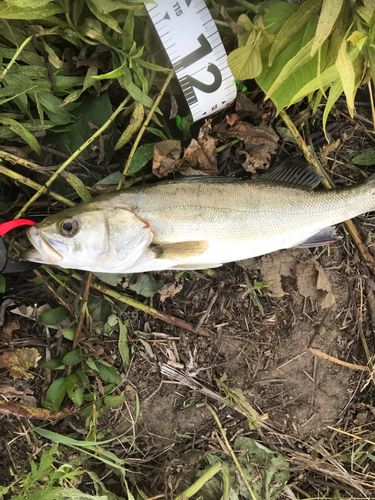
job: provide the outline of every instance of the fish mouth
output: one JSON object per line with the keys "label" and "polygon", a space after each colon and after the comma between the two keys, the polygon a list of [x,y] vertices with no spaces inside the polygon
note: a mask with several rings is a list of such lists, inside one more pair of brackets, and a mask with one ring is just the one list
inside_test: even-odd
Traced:
{"label": "fish mouth", "polygon": [[60,243],[42,235],[40,230],[34,226],[31,226],[27,231],[27,235],[34,248],[24,251],[21,256],[25,260],[45,264],[55,264],[63,260],[63,255],[56,250],[56,246],[62,249],[68,247],[64,243]]}

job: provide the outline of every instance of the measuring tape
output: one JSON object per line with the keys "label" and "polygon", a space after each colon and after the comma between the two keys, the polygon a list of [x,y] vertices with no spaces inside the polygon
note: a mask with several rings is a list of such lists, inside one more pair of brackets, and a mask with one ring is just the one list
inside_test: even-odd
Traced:
{"label": "measuring tape", "polygon": [[236,88],[233,76],[227,64],[227,55],[215,24],[208,9],[203,0],[157,0],[157,5],[147,3],[146,7],[170,59],[192,114],[194,122],[223,108],[236,98]]}

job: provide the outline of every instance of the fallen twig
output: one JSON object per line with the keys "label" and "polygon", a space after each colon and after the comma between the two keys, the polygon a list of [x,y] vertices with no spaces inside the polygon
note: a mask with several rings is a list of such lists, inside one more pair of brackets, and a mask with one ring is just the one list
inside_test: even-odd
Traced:
{"label": "fallen twig", "polygon": [[4,401],[0,401],[0,414],[8,414],[29,419],[37,419],[48,420],[52,421],[64,418],[69,414],[69,411],[50,412],[50,410],[25,406],[14,403]]}
{"label": "fallen twig", "polygon": [[338,359],[325,353],[318,349],[310,348],[309,347],[308,351],[315,355],[323,358],[351,369],[359,370],[369,372],[369,368],[366,366],[349,363]]}
{"label": "fallen twig", "polygon": [[72,349],[74,350],[77,346],[78,341],[82,330],[84,319],[85,319],[87,303],[93,274],[92,272],[89,272],[87,276],[85,286],[82,303],[80,315],[77,327],[74,338],[73,343]]}

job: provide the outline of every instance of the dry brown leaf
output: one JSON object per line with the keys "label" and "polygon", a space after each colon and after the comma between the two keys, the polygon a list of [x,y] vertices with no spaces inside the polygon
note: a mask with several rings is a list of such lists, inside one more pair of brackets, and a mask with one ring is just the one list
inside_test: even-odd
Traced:
{"label": "dry brown leaf", "polygon": [[153,162],[153,166],[152,168],[153,174],[161,178],[166,176],[177,169],[176,166],[179,160],[181,153],[181,144],[179,140],[167,140],[154,144]]}
{"label": "dry brown leaf", "polygon": [[6,322],[2,328],[0,330],[0,342],[5,343],[10,343],[12,339],[12,335],[13,331],[18,330],[20,329],[20,325],[18,321],[17,320],[12,318],[8,318]]}
{"label": "dry brown leaf", "polygon": [[235,108],[237,112],[239,112],[243,111],[250,115],[251,117],[259,119],[260,118],[262,113],[256,104],[255,104],[244,94],[242,94],[236,101]]}
{"label": "dry brown leaf", "polygon": [[255,173],[257,169],[268,169],[270,162],[271,155],[275,153],[278,147],[278,136],[271,127],[263,124],[257,127],[243,121],[238,121],[231,127],[224,121],[215,128],[215,132],[221,141],[225,142],[229,139],[237,138],[244,142],[244,146],[237,149],[237,154],[243,151],[247,152],[244,168],[249,171]]}
{"label": "dry brown leaf", "polygon": [[0,366],[5,367],[13,378],[18,378],[25,377],[30,379],[34,378],[32,374],[27,371],[32,367],[36,366],[41,356],[36,348],[25,348],[23,349],[17,349],[5,351],[0,357]]}
{"label": "dry brown leaf", "polygon": [[300,294],[307,298],[308,297],[317,302],[322,309],[326,309],[335,306],[336,302],[332,290],[330,283],[323,269],[317,261],[313,257],[307,261],[298,263],[296,269],[297,287]]}
{"label": "dry brown leaf", "polygon": [[239,116],[236,114],[232,114],[230,115],[226,115],[225,119],[228,124],[228,125],[232,126],[239,120]]}
{"label": "dry brown leaf", "polygon": [[160,302],[164,302],[167,297],[173,297],[182,290],[184,284],[180,283],[171,283],[170,285],[166,285],[161,289],[158,292],[160,296]]}
{"label": "dry brown leaf", "polygon": [[212,130],[211,122],[207,119],[205,123],[200,129],[197,140],[193,139],[190,144],[185,150],[185,152],[178,169],[184,176],[205,175],[218,175],[217,160],[215,153],[216,145],[215,140],[211,134]]}

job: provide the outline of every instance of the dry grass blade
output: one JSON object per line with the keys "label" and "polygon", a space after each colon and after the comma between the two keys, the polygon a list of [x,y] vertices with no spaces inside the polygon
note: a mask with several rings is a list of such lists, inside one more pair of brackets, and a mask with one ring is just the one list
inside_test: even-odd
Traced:
{"label": "dry grass blade", "polygon": [[369,372],[369,368],[366,366],[349,363],[338,359],[325,353],[318,349],[313,348],[309,348],[308,351],[315,355],[335,363],[346,367],[355,370],[359,370],[367,372]]}

